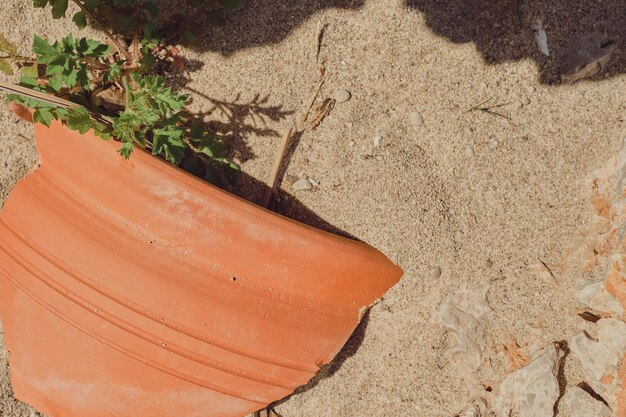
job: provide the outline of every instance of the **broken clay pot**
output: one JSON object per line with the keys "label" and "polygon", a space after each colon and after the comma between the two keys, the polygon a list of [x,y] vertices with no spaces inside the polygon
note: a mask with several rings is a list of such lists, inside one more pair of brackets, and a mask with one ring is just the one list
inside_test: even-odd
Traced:
{"label": "broken clay pot", "polygon": [[7,200],[0,217],[0,307],[16,397],[34,406],[51,417],[105,417],[242,416],[290,394],[294,389],[310,380],[321,366],[330,362],[352,333],[366,309],[400,279],[402,271],[378,251],[366,245],[307,227],[251,204],[203,182],[146,153],[137,151],[128,162],[115,152],[119,144],[70,131],[55,121],[50,128],[34,126],[42,165],[17,184]]}

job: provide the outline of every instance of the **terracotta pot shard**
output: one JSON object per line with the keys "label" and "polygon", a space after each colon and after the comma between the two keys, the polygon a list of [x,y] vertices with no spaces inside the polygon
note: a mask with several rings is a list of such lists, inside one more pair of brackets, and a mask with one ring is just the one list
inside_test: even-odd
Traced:
{"label": "terracotta pot shard", "polygon": [[304,226],[232,196],[140,151],[127,162],[114,151],[120,145],[73,132],[56,122],[49,128],[36,124],[35,129],[42,165],[16,185],[0,214],[0,305],[15,395],[51,417],[169,416],[242,416],[286,396],[313,377],[321,365],[331,361],[357,325],[363,308],[371,305],[399,280],[403,272],[374,248]]}

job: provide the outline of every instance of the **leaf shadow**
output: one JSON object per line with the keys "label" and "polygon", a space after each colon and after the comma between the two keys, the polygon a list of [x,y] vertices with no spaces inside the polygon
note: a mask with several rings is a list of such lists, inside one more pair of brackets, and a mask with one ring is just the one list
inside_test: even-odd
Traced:
{"label": "leaf shadow", "polygon": [[198,118],[206,120],[206,127],[209,131],[226,138],[230,148],[230,156],[244,162],[257,157],[248,143],[250,136],[265,137],[279,137],[279,132],[269,126],[269,122],[277,123],[294,114],[294,110],[285,110],[281,104],[270,104],[270,95],[256,94],[251,100],[242,100],[241,94],[237,94],[233,100],[227,100],[214,98],[189,86],[183,86],[182,90],[190,91],[193,95],[201,97],[213,105],[209,109],[201,112],[194,113]]}
{"label": "leaf shadow", "polygon": [[193,12],[193,18],[186,20],[191,26],[197,38],[196,44],[191,48],[204,52],[209,51],[218,52],[224,55],[230,55],[240,50],[267,45],[277,44],[285,39],[297,28],[316,14],[328,9],[357,10],[364,6],[366,0],[310,0],[304,1],[282,0],[247,0],[245,4],[241,9],[230,12],[225,12],[219,9],[215,2],[207,1]]}
{"label": "leaf shadow", "polygon": [[[428,26],[434,33],[447,39],[456,44],[473,43],[486,62],[493,65],[530,59],[536,63],[539,73],[539,82],[546,84],[560,84],[558,69],[561,53],[571,46],[574,40],[585,33],[596,32],[604,33],[623,47],[626,36],[626,11],[623,0],[608,0],[591,4],[586,0],[562,0],[557,3],[547,0],[404,0],[405,5],[422,13]],[[626,54],[617,50],[605,70],[587,79],[591,81],[598,81],[626,73]],[[537,46],[533,27],[539,19],[546,31],[550,52],[549,56],[543,55]]]}

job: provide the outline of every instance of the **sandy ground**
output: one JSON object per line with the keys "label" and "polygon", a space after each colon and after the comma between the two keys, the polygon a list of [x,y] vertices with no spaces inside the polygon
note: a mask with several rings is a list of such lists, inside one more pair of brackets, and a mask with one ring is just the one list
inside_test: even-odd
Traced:
{"label": "sandy ground", "polygon": [[[232,118],[213,111],[220,129],[235,136],[244,172],[263,181],[272,164],[281,132],[298,118],[319,79],[319,62],[327,68],[322,97],[331,97],[338,88],[352,92],[350,101],[338,104],[317,129],[303,134],[293,153],[282,187],[318,218],[380,249],[405,270],[404,278],[374,309],[329,375],[277,407],[283,417],[412,416],[453,416],[476,395],[483,381],[499,381],[506,372],[506,362],[497,347],[514,337],[527,355],[555,341],[568,340],[579,328],[581,319],[573,314],[577,272],[563,273],[563,256],[572,239],[588,226],[589,204],[584,178],[616,152],[625,136],[626,54],[619,50],[603,74],[570,86],[555,83],[555,54],[577,34],[597,28],[623,40],[626,26],[624,0],[586,1],[523,1],[520,16],[515,1],[355,0],[310,1],[258,0],[228,19],[223,27],[207,29],[198,48],[184,52],[200,64],[186,75],[186,85],[204,95],[194,93],[196,109],[214,108],[213,101],[231,102]],[[464,285],[488,285],[487,300],[494,312],[487,328],[487,355],[492,365],[475,373],[459,371],[445,354],[447,344],[432,320],[445,298]],[[3,201],[15,182],[37,162],[30,128],[0,106],[0,195]],[[0,26],[7,37],[26,48],[35,33],[58,37],[71,28],[70,22],[52,21],[47,12],[31,12],[28,0],[8,0],[0,6]],[[30,409],[11,399],[5,352],[0,353],[0,416],[30,416]],[[535,45],[532,23],[537,16],[543,18],[553,56],[543,57]],[[491,97],[493,104],[512,103],[497,109],[511,120],[468,109]],[[312,191],[292,193],[291,182],[302,173],[320,182]],[[554,272],[558,287],[546,282],[534,269],[539,259]],[[576,362],[568,361],[564,371],[569,382],[581,380]],[[237,192],[254,201],[259,198],[254,188],[243,185]],[[418,110],[425,124],[415,128],[408,115]],[[317,64],[315,36],[326,24]],[[379,147],[373,145],[377,133],[383,137]],[[304,220],[317,222],[310,212]],[[255,104],[256,96],[268,101]]]}

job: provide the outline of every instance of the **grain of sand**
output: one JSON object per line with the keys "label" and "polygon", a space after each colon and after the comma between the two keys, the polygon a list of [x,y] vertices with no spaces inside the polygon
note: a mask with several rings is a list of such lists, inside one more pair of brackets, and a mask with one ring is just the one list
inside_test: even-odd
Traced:
{"label": "grain of sand", "polygon": [[[325,64],[327,80],[320,97],[332,97],[336,90],[347,89],[352,99],[337,106],[315,131],[303,133],[287,171],[286,179],[306,175],[320,182],[313,190],[295,194],[298,200],[319,218],[383,251],[406,271],[404,277],[371,312],[360,333],[342,353],[344,361],[330,375],[277,407],[284,417],[411,416],[452,416],[470,400],[483,380],[499,380],[507,365],[495,348],[511,336],[539,347],[572,336],[580,320],[571,314],[576,276],[559,274],[567,245],[588,223],[587,191],[582,187],[585,176],[615,153],[625,136],[625,55],[619,52],[603,74],[567,87],[553,83],[554,57],[543,57],[535,46],[531,22],[536,17],[543,18],[551,48],[556,52],[576,34],[591,29],[605,29],[624,40],[624,0],[607,0],[590,7],[586,1],[524,1],[519,16],[513,2],[404,0],[318,1],[257,0],[229,18],[224,26],[208,29],[198,48],[184,53],[202,64],[188,74],[188,85],[207,97],[194,93],[194,109],[213,108],[212,100],[231,102],[239,95],[241,103],[268,96],[261,108],[277,106],[263,118],[260,107],[236,106],[231,120],[214,111],[214,118],[223,118],[221,128],[239,137],[243,172],[261,180],[266,178],[280,139],[278,133],[292,124],[304,107],[319,78],[314,39],[321,25],[326,24],[318,61]],[[488,329],[490,368],[475,374],[459,375],[447,359],[431,318],[446,296],[465,284],[489,284],[487,298],[495,313]],[[0,198],[5,199],[14,183],[37,164],[31,129],[0,105]],[[73,29],[68,21],[52,21],[48,12],[32,11],[29,0],[5,0],[0,7],[0,28],[26,52],[35,33],[56,38]],[[30,416],[31,410],[11,397],[5,352],[0,348],[0,416],[12,417]],[[494,103],[514,103],[498,109],[511,119],[466,110],[490,97]],[[539,258],[556,273],[557,290],[539,278],[531,267]],[[425,122],[418,129],[410,123],[410,113],[418,111]],[[252,186],[238,192],[253,200],[260,198]],[[566,370],[574,379],[578,373],[574,363]],[[383,138],[379,148],[372,145],[378,132]],[[288,179],[281,186],[290,191]]]}

